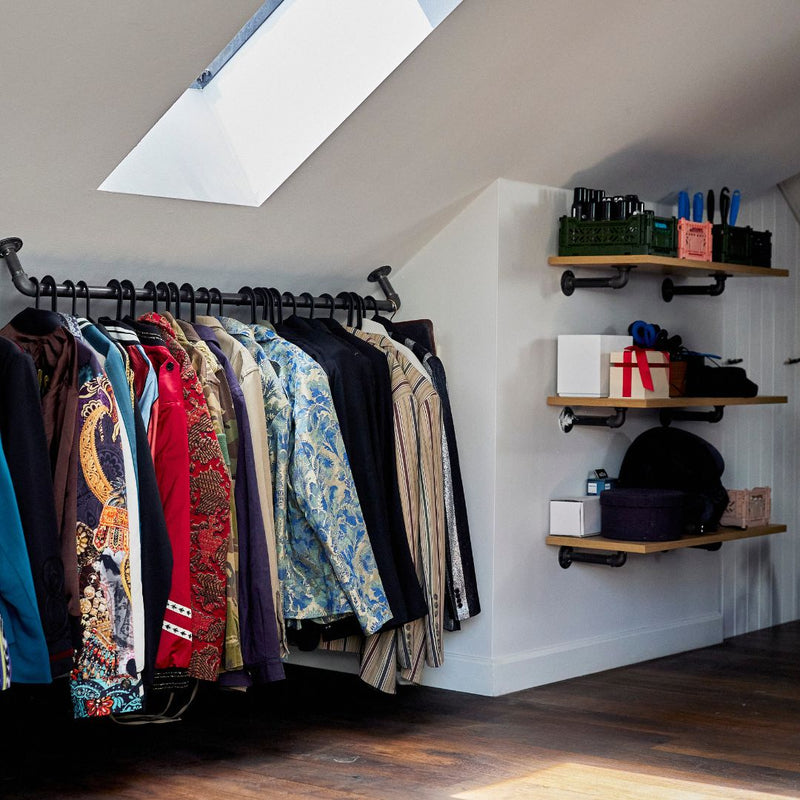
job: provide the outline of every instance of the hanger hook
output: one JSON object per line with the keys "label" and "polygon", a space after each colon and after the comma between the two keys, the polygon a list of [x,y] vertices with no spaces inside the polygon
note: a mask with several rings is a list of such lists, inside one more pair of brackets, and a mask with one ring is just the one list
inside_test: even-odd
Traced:
{"label": "hanger hook", "polygon": [[184,291],[188,294],[190,307],[190,323],[196,323],[196,307],[195,288],[189,283],[183,283],[181,286],[179,291],[184,292]]}
{"label": "hanger hook", "polygon": [[[55,279],[50,275],[45,275],[41,281],[41,286],[46,287],[51,297],[51,310],[55,312],[57,311],[57,285]],[[47,290],[44,294],[48,294]]]}
{"label": "hanger hook", "polygon": [[291,305],[292,309],[292,315],[296,316],[297,308],[296,298],[294,294],[289,292],[282,293],[282,302],[286,299],[286,306]]}
{"label": "hanger hook", "polygon": [[262,307],[262,320],[267,319],[267,295],[265,289],[262,287],[254,287],[253,290],[258,304],[260,303]]}
{"label": "hanger hook", "polygon": [[251,313],[251,324],[255,324],[257,319],[256,308],[256,297],[254,289],[250,286],[242,286],[237,294],[246,298],[250,305]]}
{"label": "hanger hook", "polygon": [[224,299],[221,291],[216,287],[212,287],[209,291],[209,306],[212,301],[212,297],[216,300],[218,307],[218,316],[220,317],[224,316]]}
{"label": "hanger hook", "polygon": [[167,286],[170,296],[174,296],[174,303],[175,313],[174,315],[176,319],[182,319],[181,298],[181,291],[176,282],[168,282]]}
{"label": "hanger hook", "polygon": [[129,316],[135,320],[136,304],[136,289],[133,283],[128,279],[121,280],[121,286],[123,290],[129,292],[130,296]]}
{"label": "hanger hook", "polygon": [[276,288],[272,287],[268,290],[273,297],[274,311],[276,316],[277,324],[282,324],[284,319],[283,314],[282,295]]}
{"label": "hanger hook", "polygon": [[171,312],[171,292],[168,283],[163,281],[159,281],[157,287],[160,294],[163,289],[165,297],[165,307],[167,312]]}
{"label": "hanger hook", "polygon": [[368,306],[372,303],[372,310],[376,315],[378,311],[377,303],[376,299],[372,295],[368,295],[363,298],[364,300],[364,315],[366,318],[368,311]]}
{"label": "hanger hook", "polygon": [[320,295],[321,299],[326,300],[329,307],[329,318],[333,319],[335,307],[335,300],[333,296],[329,293],[323,293]]}
{"label": "hanger hook", "polygon": [[353,298],[349,292],[343,291],[337,294],[337,299],[341,299],[346,303],[347,309],[347,326],[352,327],[353,320],[354,304]]}
{"label": "hanger hook", "polygon": [[121,284],[118,279],[112,279],[107,282],[107,286],[114,291],[117,305],[116,315],[115,319],[119,320],[122,316],[123,292]]}
{"label": "hanger hook", "polygon": [[195,300],[205,297],[206,303],[206,311],[205,316],[210,316],[210,296],[208,288],[204,286],[199,286],[195,291]]}
{"label": "hanger hook", "polygon": [[144,285],[144,289],[152,293],[152,309],[153,313],[158,313],[158,289],[156,285],[152,280],[148,280]]}
{"label": "hanger hook", "polygon": [[361,330],[364,313],[364,302],[361,296],[354,292],[350,292],[349,294],[352,300],[355,314],[355,327]]}
{"label": "hanger hook", "polygon": [[71,300],[71,312],[72,316],[76,316],[77,289],[74,283],[68,279],[64,279],[64,285],[67,290],[70,294]]}
{"label": "hanger hook", "polygon": [[85,315],[86,319],[91,319],[90,312],[90,293],[88,285],[86,281],[80,279],[76,285],[79,289],[83,291],[85,296]]}
{"label": "hanger hook", "polygon": [[300,298],[304,299],[308,304],[309,310],[309,319],[313,319],[315,311],[314,298],[311,293],[306,291],[300,294]]}
{"label": "hanger hook", "polygon": [[262,301],[263,310],[262,313],[262,321],[274,324],[275,317],[274,308],[274,298],[271,290],[270,290],[265,287],[259,287],[257,290]]}

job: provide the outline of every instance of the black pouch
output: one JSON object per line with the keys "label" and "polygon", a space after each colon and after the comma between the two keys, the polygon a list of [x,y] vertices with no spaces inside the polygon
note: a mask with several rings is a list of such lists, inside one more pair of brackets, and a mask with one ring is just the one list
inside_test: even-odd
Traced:
{"label": "black pouch", "polygon": [[744,369],[740,367],[709,365],[705,363],[705,355],[689,355],[687,359],[686,380],[686,396],[697,397],[755,397],[758,393],[758,386],[748,378]]}

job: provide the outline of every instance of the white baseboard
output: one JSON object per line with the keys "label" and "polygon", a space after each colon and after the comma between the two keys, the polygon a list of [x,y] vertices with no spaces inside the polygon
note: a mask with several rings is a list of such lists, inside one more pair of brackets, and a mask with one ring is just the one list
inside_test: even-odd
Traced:
{"label": "white baseboard", "polygon": [[443,668],[425,670],[423,685],[489,696],[497,696],[529,688],[707,646],[721,642],[723,638],[723,622],[721,614],[716,613],[663,626],[645,628],[608,636],[598,636],[494,659],[487,659],[446,653]]}

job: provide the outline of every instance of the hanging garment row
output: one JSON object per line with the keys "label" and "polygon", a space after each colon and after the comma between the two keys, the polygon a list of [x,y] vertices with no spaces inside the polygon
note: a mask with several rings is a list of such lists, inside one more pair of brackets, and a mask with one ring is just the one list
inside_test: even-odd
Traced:
{"label": "hanging garment row", "polygon": [[364,314],[366,303],[352,295],[345,325],[328,315],[285,314],[273,291],[249,290],[250,324],[222,315],[198,314],[194,305],[153,309],[142,315],[90,318],[35,307],[22,310],[0,332],[0,363],[6,374],[0,392],[0,500],[7,522],[0,580],[0,615],[5,632],[3,681],[41,684],[67,675],[76,717],[142,714],[152,698],[206,680],[236,689],[280,679],[291,648],[357,651],[362,679],[383,691],[394,692],[398,676],[419,683],[424,665],[441,666],[444,633],[480,611],[444,367],[437,356],[431,323],[403,323]]}

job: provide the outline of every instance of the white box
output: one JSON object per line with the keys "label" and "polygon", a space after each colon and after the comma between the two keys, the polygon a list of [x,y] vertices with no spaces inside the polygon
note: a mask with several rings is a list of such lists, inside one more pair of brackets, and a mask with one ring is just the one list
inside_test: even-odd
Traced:
{"label": "white box", "polygon": [[550,535],[562,535],[584,537],[599,534],[601,530],[601,509],[599,496],[583,496],[577,497],[550,500]]}
{"label": "white box", "polygon": [[[632,352],[615,352],[611,354],[610,365],[610,387],[609,396],[613,398],[626,398],[645,399],[668,398],[670,389],[669,380],[669,355],[665,352],[653,350],[645,350],[648,368],[652,380],[653,390],[645,389],[637,363],[637,354]],[[628,363],[624,362],[627,355]]]}
{"label": "white box", "polygon": [[633,343],[631,336],[596,334],[564,334],[558,335],[557,372],[557,394],[561,396],[590,397],[607,397],[609,393],[609,365],[611,352],[623,350]]}

